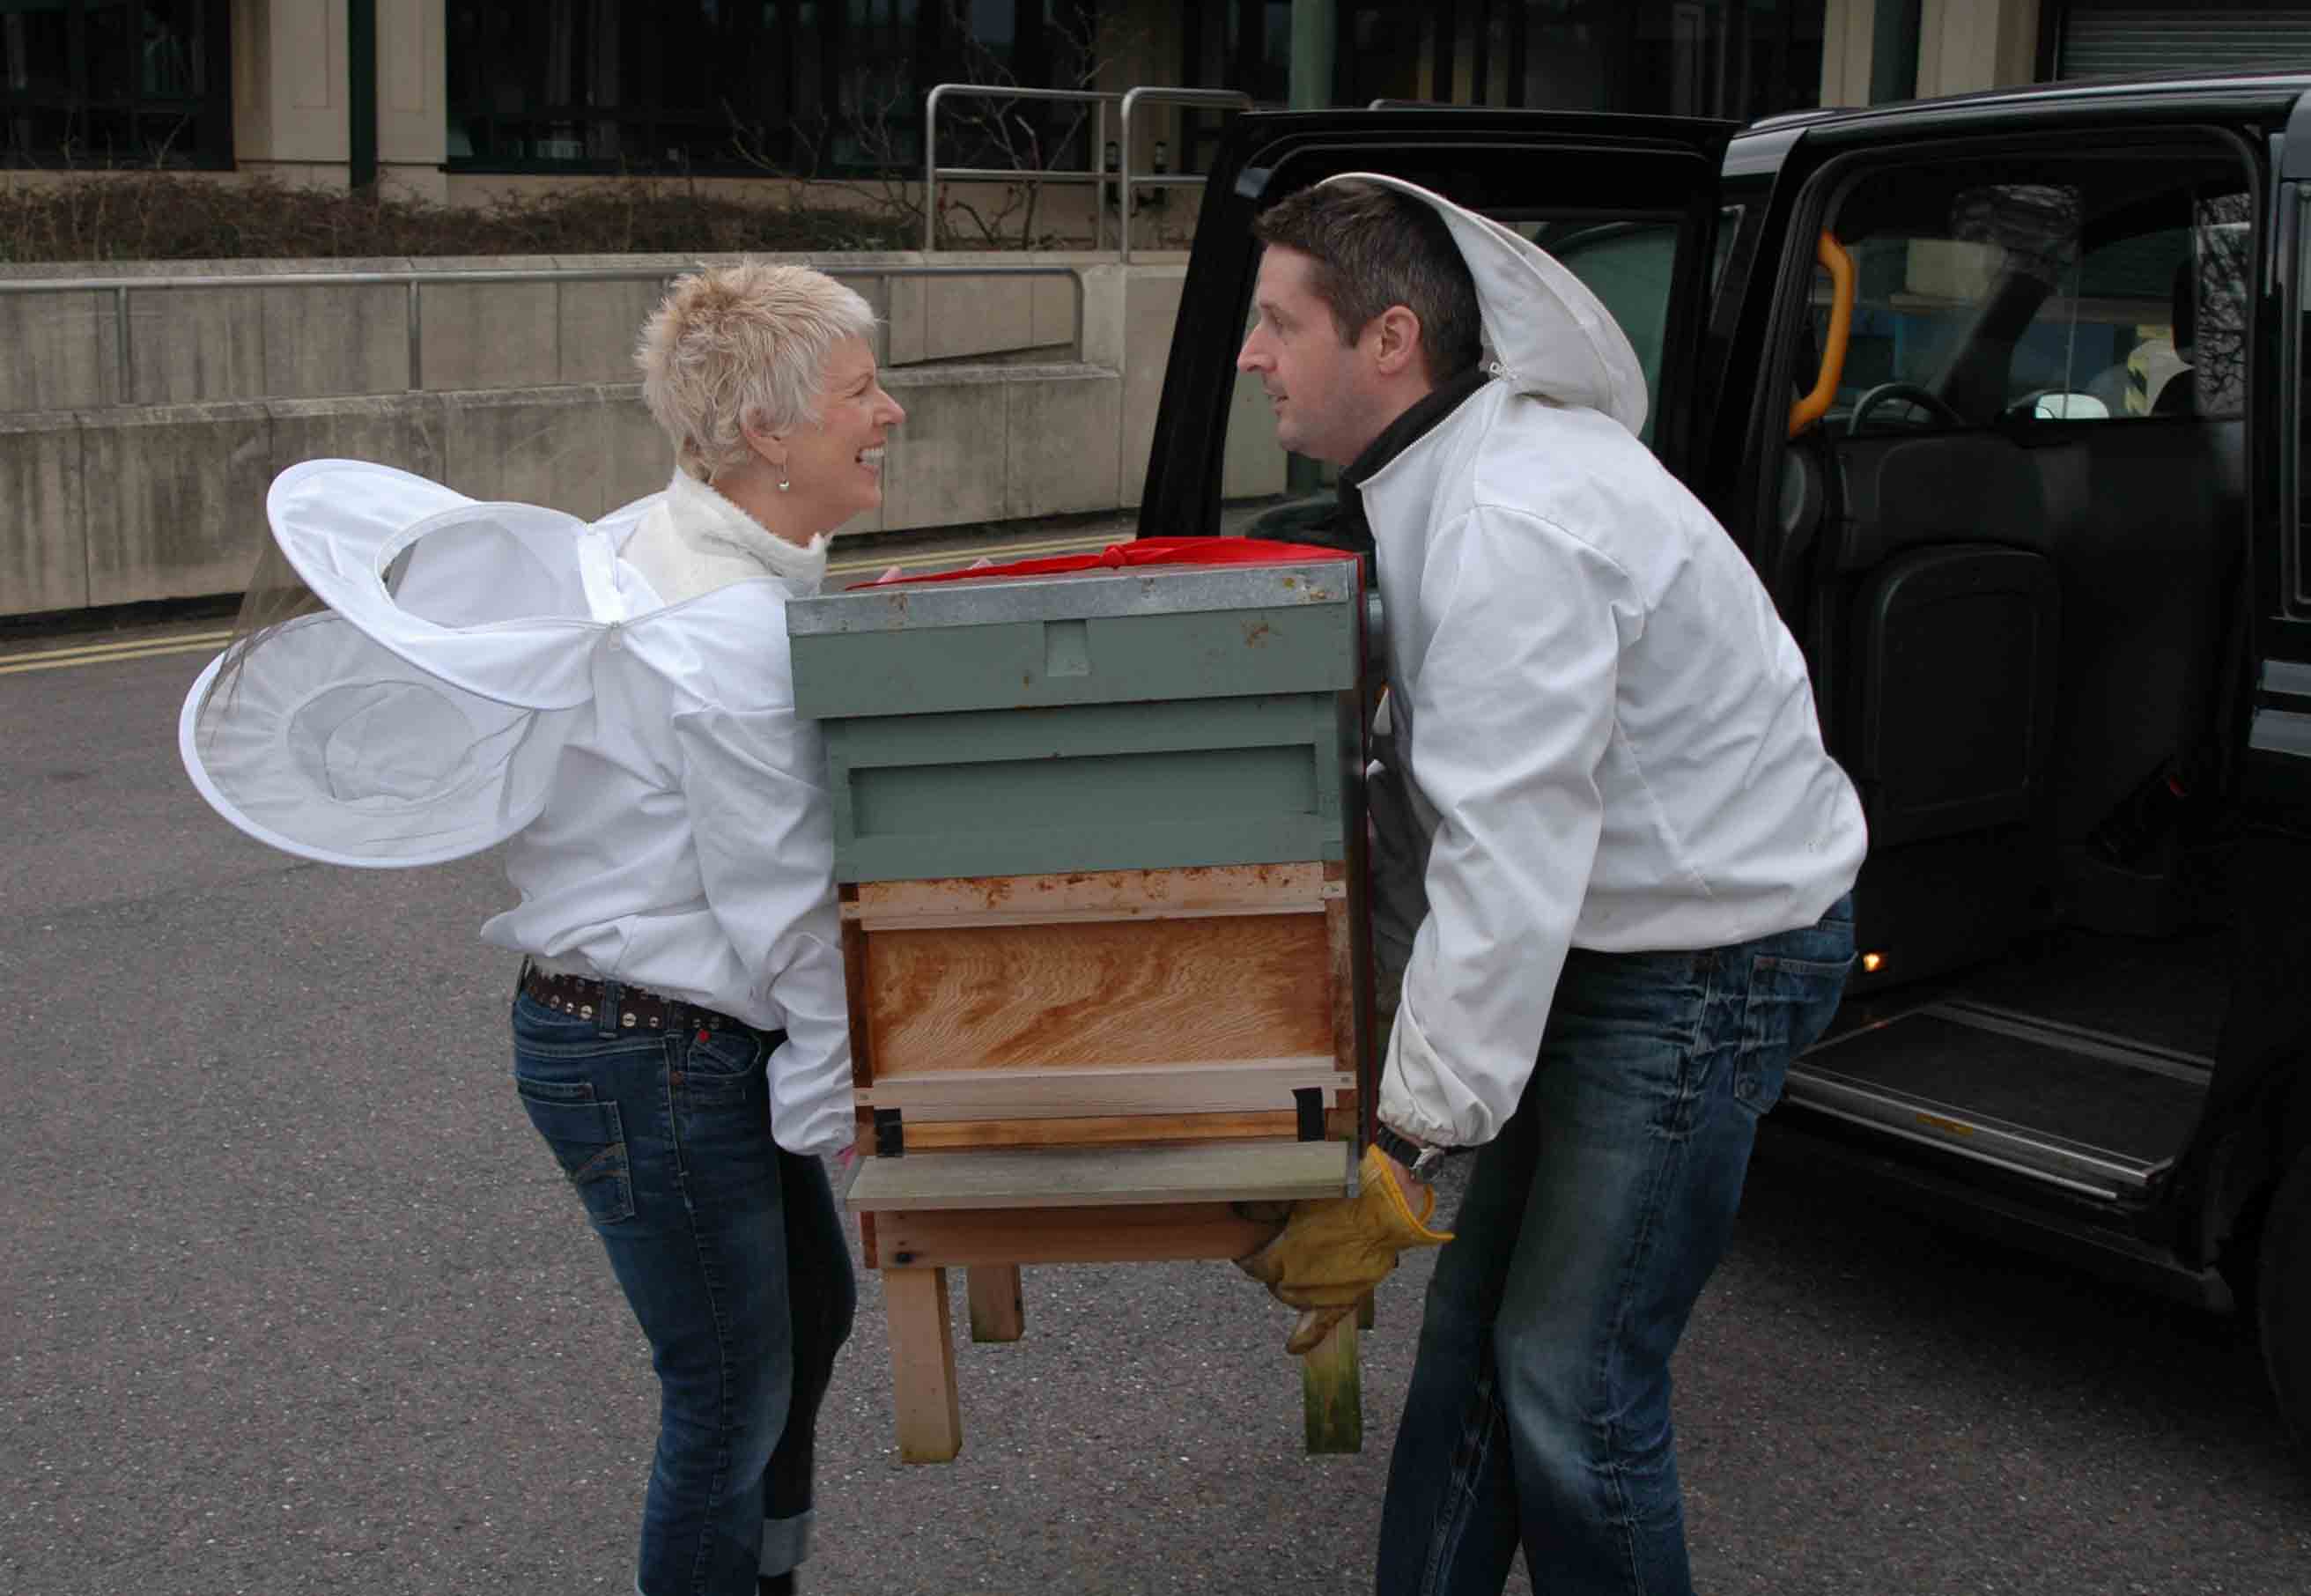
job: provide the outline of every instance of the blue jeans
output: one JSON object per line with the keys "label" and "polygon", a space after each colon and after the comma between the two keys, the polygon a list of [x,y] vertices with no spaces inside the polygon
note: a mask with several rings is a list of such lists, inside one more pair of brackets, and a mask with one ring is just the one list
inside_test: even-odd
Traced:
{"label": "blue jeans", "polygon": [[784,1574],[807,1555],[815,1418],[836,1352],[851,1327],[856,1289],[845,1234],[822,1165],[779,1148],[771,1136],[765,1063],[778,1039],[726,1018],[650,1034],[616,1028],[613,996],[594,1020],[565,1016],[519,994],[512,1014],[515,1082],[526,1111],[571,1182],[650,1347],[661,1388],[660,1431],[643,1512],[636,1589],[645,1596],[754,1596],[758,1574]]}
{"label": "blue jeans", "polygon": [[1535,1590],[1554,1596],[1687,1596],[1691,1590],[1670,1414],[1670,1358],[1703,1285],[1723,1254],[1759,1118],[1779,1099],[1789,1060],[1820,1034],[1836,1009],[1853,954],[1851,905],[1842,901],[1815,927],[1700,954],[1571,955],[1558,984],[1534,1076],[1499,1138],[1481,1149],[1428,1291],[1419,1346],[1383,1504],[1376,1587],[1381,1596],[1497,1596],[1521,1545]]}

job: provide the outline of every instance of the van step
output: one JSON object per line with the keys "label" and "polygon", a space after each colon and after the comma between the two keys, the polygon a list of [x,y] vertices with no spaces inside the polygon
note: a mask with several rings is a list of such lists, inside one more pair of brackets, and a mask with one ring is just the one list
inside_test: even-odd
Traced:
{"label": "van step", "polygon": [[1785,1098],[1810,1110],[2106,1200],[2141,1195],[2172,1166],[2195,1124],[2211,1071],[2204,1060],[1983,1005],[1943,1000],[1835,1037],[1792,1064]]}

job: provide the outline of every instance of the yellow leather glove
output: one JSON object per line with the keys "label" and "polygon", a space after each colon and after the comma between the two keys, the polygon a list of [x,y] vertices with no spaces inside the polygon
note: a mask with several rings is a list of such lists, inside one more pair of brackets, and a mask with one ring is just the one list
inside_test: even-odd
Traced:
{"label": "yellow leather glove", "polygon": [[1303,1201],[1293,1205],[1288,1217],[1269,1243],[1235,1261],[1239,1269],[1268,1287],[1279,1301],[1304,1311],[1286,1346],[1295,1356],[1313,1348],[1396,1265],[1400,1252],[1410,1247],[1442,1244],[1453,1237],[1426,1225],[1435,1203],[1435,1191],[1423,1188],[1417,1215],[1388,1160],[1377,1148],[1367,1147],[1362,1162],[1359,1194],[1354,1197]]}

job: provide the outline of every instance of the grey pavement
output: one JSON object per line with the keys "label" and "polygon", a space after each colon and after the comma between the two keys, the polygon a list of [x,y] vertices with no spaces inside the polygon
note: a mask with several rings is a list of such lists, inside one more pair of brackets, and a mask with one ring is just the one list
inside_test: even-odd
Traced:
{"label": "grey pavement", "polygon": [[[7,1173],[0,1183],[0,1596],[624,1592],[655,1419],[649,1358],[577,1208],[506,1082],[509,965],[474,935],[508,893],[491,859],[412,873],[354,873],[298,863],[240,838],[197,801],[175,762],[174,714],[202,657],[180,654],[0,676],[0,988],[18,1018],[0,1073]],[[1905,1216],[1770,1149],[1757,1169],[1732,1254],[1708,1289],[1679,1358],[1677,1407],[1696,1573],[1704,1592],[2274,1595],[2311,1590],[2311,1474],[2280,1434],[2245,1327],[2138,1295]],[[1279,1350],[1289,1316],[1223,1264],[1030,1269],[1024,1342],[957,1348],[966,1444],[950,1466],[897,1463],[879,1292],[869,1278],[823,1424],[815,1592],[1276,1592],[1367,1591],[1375,1517],[1428,1263],[1416,1260],[1384,1287],[1365,1362],[1366,1450],[1352,1459],[1302,1455],[1297,1374]]]}

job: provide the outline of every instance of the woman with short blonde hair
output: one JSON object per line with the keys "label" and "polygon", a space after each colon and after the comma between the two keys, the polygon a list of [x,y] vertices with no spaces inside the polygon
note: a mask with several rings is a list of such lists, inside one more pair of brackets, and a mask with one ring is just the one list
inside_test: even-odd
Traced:
{"label": "woman with short blonde hair", "polygon": [[483,939],[523,956],[511,1016],[514,1089],[598,1238],[651,1350],[663,1400],[634,1583],[641,1596],[751,1596],[790,1592],[808,1546],[815,1417],[856,1303],[851,1259],[821,1158],[847,1149],[855,1130],[826,763],[816,727],[797,716],[785,624],[788,601],[817,591],[835,528],[880,502],[885,440],[904,417],[876,375],[874,318],[859,296],[814,270],[746,264],[701,270],[673,287],[640,339],[647,396],[678,461],[666,489],[589,524],[545,506],[477,501],[411,473],[359,460],[307,459],[283,471],[266,495],[274,537],[233,643],[194,684],[179,720],[179,751],[201,795],[251,837],[304,858],[377,869],[441,864],[497,846],[519,903],[484,924]]}
{"label": "woman with short blonde hair", "polygon": [[644,1506],[637,1586],[643,1595],[745,1596],[789,1590],[807,1544],[816,1412],[856,1302],[848,1244],[820,1159],[852,1135],[847,1016],[833,893],[832,815],[816,728],[795,716],[783,612],[788,597],[816,591],[835,527],[880,503],[884,440],[904,415],[877,380],[872,312],[856,292],[807,268],[753,264],[705,269],[679,280],[644,326],[637,348],[646,400],[676,460],[667,491],[645,504],[618,557],[663,609],[624,626],[625,690],[597,694],[600,727],[507,858],[524,904],[485,927],[485,938],[528,955],[513,1021],[515,1071],[525,1109],[574,1182],[652,1350],[662,1391],[661,1428]]}
{"label": "woman with short blonde hair", "polygon": [[702,272],[680,279],[643,326],[634,358],[643,375],[644,399],[656,421],[676,443],[678,466],[702,480],[745,460],[748,453],[743,423],[751,416],[773,430],[789,430],[815,415],[825,361],[845,338],[872,339],[876,323],[871,309],[858,293],[818,271],[795,266],[751,264]]}

